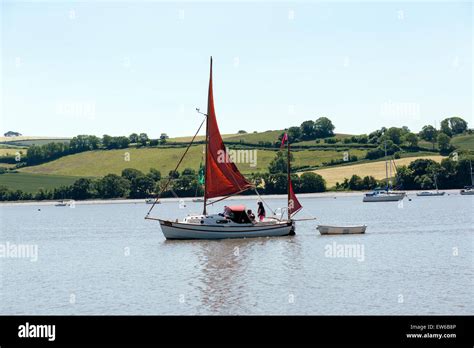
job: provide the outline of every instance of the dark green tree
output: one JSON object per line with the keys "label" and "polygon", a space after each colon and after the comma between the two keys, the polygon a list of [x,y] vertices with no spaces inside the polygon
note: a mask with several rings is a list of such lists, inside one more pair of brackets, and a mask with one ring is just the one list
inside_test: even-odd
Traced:
{"label": "dark green tree", "polygon": [[405,134],[404,138],[407,143],[409,147],[414,148],[416,148],[418,145],[418,138],[416,134],[410,132],[410,133]]}
{"label": "dark green tree", "polygon": [[147,176],[142,175],[133,178],[130,183],[130,189],[129,198],[144,198],[148,197],[154,193],[155,181],[151,178]]}
{"label": "dark green tree", "polygon": [[451,136],[464,133],[467,129],[468,125],[466,121],[459,117],[450,117],[452,118],[447,118],[441,121],[441,132],[442,132],[451,137]]}
{"label": "dark green tree", "polygon": [[150,168],[150,170],[148,176],[150,177],[156,182],[161,180],[161,172],[158,170],[154,168]]}
{"label": "dark green tree", "polygon": [[126,168],[122,170],[121,175],[124,178],[131,182],[135,178],[144,176],[143,172],[134,168]]}
{"label": "dark green tree", "polygon": [[129,135],[129,139],[130,143],[138,143],[138,138],[139,140],[138,134],[134,133],[133,133]]}
{"label": "dark green tree", "polygon": [[96,187],[99,197],[104,198],[113,198],[126,197],[128,193],[130,186],[130,182],[126,179],[114,174],[108,174],[96,182]]}
{"label": "dark green tree", "polygon": [[314,121],[310,120],[306,121],[304,121],[300,126],[301,132],[301,136],[302,140],[310,140],[315,139],[315,126]]}
{"label": "dark green tree", "polygon": [[311,172],[304,172],[300,177],[300,188],[299,192],[306,193],[320,192],[324,192],[326,189],[326,185],[325,181],[321,175]]}
{"label": "dark green tree", "polygon": [[315,137],[320,138],[324,138],[333,136],[335,127],[332,123],[331,120],[326,117],[320,117],[315,121],[314,125],[314,129]]}
{"label": "dark green tree", "polygon": [[145,133],[140,133],[138,139],[138,143],[142,146],[146,146],[149,140],[148,135]]}
{"label": "dark green tree", "polygon": [[437,138],[438,146],[439,148],[441,153],[444,154],[449,153],[452,147],[451,148],[450,141],[450,137],[443,132],[439,134]]}
{"label": "dark green tree", "polygon": [[[283,173],[287,173],[287,153],[284,151],[278,151],[276,154],[275,158],[270,162],[268,169],[270,174]],[[290,163],[292,162],[294,158],[292,153],[290,153]]]}
{"label": "dark green tree", "polygon": [[425,125],[422,129],[419,134],[420,138],[424,140],[432,143],[433,149],[434,151],[434,145],[437,139],[438,132],[433,126],[429,125]]}
{"label": "dark green tree", "polygon": [[94,194],[94,188],[92,180],[87,178],[80,178],[74,182],[70,189],[71,197],[72,198],[76,200],[82,200],[92,198]]}

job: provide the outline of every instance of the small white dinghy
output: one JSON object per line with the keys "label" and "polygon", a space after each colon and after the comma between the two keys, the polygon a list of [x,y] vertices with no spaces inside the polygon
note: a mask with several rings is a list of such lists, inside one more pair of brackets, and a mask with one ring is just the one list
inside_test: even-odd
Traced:
{"label": "small white dinghy", "polygon": [[321,235],[331,235],[352,234],[361,234],[365,233],[367,227],[366,225],[352,226],[336,226],[322,225],[318,225],[317,228],[319,231]]}

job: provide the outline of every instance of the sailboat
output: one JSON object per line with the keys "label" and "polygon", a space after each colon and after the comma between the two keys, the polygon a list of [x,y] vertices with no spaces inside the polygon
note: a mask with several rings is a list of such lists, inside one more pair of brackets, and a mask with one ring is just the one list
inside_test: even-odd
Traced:
{"label": "sailboat", "polygon": [[420,193],[417,193],[416,195],[421,197],[432,196],[444,196],[445,194],[445,192],[439,192],[437,182],[437,177],[435,173],[434,178],[434,179],[436,190],[436,192],[425,191]]}
{"label": "sailboat", "polygon": [[[237,167],[231,160],[223,141],[218,127],[214,105],[212,77],[212,56],[210,62],[210,77],[209,81],[207,114],[203,114],[205,118],[177,165],[176,170],[192,144],[205,120],[206,123],[205,166],[203,208],[202,214],[196,215],[189,215],[181,221],[156,218],[149,216],[154,206],[150,208],[145,218],[159,222],[163,233],[166,239],[214,239],[260,237],[295,235],[295,222],[292,218],[302,207],[294,193],[290,176],[290,146],[287,135],[288,150],[287,187],[287,217],[283,219],[283,212],[280,217],[276,216],[265,218],[260,221],[256,221],[249,216],[246,209],[243,205],[225,206],[223,213],[208,214],[206,206],[251,189],[256,189],[255,185],[249,182],[239,171]],[[166,191],[169,184],[169,180],[162,190]],[[209,200],[213,198],[220,198],[210,203]]]}
{"label": "sailboat", "polygon": [[472,163],[470,160],[470,166],[471,182],[471,186],[467,186],[463,189],[460,192],[461,195],[474,195],[474,175],[472,167]]}
{"label": "sailboat", "polygon": [[[402,200],[405,196],[405,192],[396,192],[391,190],[389,183],[389,179],[387,161],[387,144],[385,140],[385,158],[386,180],[386,188],[384,189],[378,188],[374,189],[372,193],[366,193],[363,198],[363,202],[387,202],[398,201]],[[391,171],[392,167],[390,162],[390,178],[391,176]]]}

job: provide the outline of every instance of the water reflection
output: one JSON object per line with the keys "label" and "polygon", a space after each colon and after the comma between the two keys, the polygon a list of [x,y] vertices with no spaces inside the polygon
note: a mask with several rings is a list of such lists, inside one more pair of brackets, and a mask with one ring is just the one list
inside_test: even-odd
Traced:
{"label": "water reflection", "polygon": [[221,241],[213,241],[203,242],[202,240],[198,250],[199,264],[201,274],[198,278],[202,285],[199,286],[200,297],[200,301],[206,310],[212,313],[224,313],[231,312],[233,307],[238,306],[241,300],[246,294],[246,285],[247,280],[245,276],[249,263],[247,256],[248,252],[247,248],[252,247],[254,241],[242,240],[223,240]]}

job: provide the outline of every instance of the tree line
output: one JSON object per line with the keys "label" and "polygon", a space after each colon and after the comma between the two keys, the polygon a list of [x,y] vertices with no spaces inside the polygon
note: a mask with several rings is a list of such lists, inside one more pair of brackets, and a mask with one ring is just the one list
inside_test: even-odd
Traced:
{"label": "tree line", "polygon": [[[99,179],[81,178],[75,181],[72,185],[55,188],[51,190],[41,189],[34,194],[17,190],[11,190],[4,186],[0,186],[0,201],[35,200],[57,200],[72,199],[76,200],[97,199],[128,198],[144,198],[151,197],[162,191],[164,184],[171,178],[171,184],[168,189],[163,192],[162,197],[191,197],[203,195],[203,188],[197,171],[188,167],[180,172],[169,172],[167,177],[162,177],[160,172],[152,167],[147,174],[133,168],[127,168],[122,171],[121,175],[109,174]],[[439,189],[458,189],[471,184],[470,169],[470,161],[474,161],[474,156],[460,152],[459,157],[447,158],[438,163],[428,159],[418,159],[405,166],[398,167],[393,185],[406,190],[417,189],[434,189],[436,180]],[[283,151],[279,151],[269,165],[268,173],[253,173],[247,177],[254,182],[260,194],[283,194],[287,192],[287,158]],[[295,174],[291,175],[293,186],[296,193],[310,193],[326,191],[326,183],[321,175],[311,172],[306,172],[299,176]],[[367,190],[385,186],[385,180],[378,181],[372,175],[361,178],[354,174],[351,178],[347,178],[341,183],[336,183],[336,190]],[[294,161],[291,155],[289,161]],[[254,193],[248,190],[247,194]]]}
{"label": "tree line", "polygon": [[4,156],[0,157],[0,163],[10,163],[15,164],[19,167],[39,164],[54,160],[64,156],[87,151],[91,151],[101,149],[107,150],[128,148],[132,143],[139,147],[164,145],[169,137],[163,132],[159,139],[150,139],[146,133],[133,133],[129,136],[115,136],[105,135],[101,138],[94,135],[78,135],[74,137],[68,142],[52,142],[40,145],[34,144],[28,147],[27,155],[23,155],[20,150],[20,156]]}
{"label": "tree line", "polygon": [[[459,189],[471,185],[470,162],[474,161],[474,157],[466,154],[462,154],[458,157],[454,156],[451,158],[442,159],[441,163],[428,159],[418,159],[413,161],[407,166],[402,166],[398,167],[392,184],[395,187],[405,190],[424,190],[435,189],[437,184],[439,189]],[[342,183],[337,182],[335,186],[335,190],[371,190],[378,187],[385,188],[387,184],[385,180],[377,180],[371,176],[367,176],[363,178],[354,174],[349,178],[345,178]]]}
{"label": "tree line", "polygon": [[[334,137],[334,131],[335,127],[329,119],[325,117],[321,117],[314,121],[311,120],[305,121],[299,126],[288,128],[287,132],[289,136],[290,143],[296,143],[302,141],[313,140],[317,143],[323,142],[329,144],[334,144],[340,142],[344,144],[370,144],[377,145],[377,147],[368,151],[366,155],[366,159],[375,159],[384,157],[386,148],[388,156],[401,152],[403,147],[407,150],[419,150],[419,141],[422,140],[432,143],[432,150],[435,150],[436,143],[440,153],[446,155],[455,149],[450,142],[453,136],[472,132],[468,128],[468,123],[460,117],[450,117],[445,119],[441,122],[439,130],[430,125],[425,125],[419,133],[414,133],[406,126],[389,128],[383,127],[368,134],[356,135],[348,137]],[[279,142],[282,138],[284,133],[282,133],[274,145],[279,147]]]}
{"label": "tree line", "polygon": [[[346,144],[374,145],[378,147],[368,150],[365,159],[376,159],[385,156],[385,146],[389,155],[399,153],[403,148],[407,150],[419,150],[418,144],[421,139],[431,143],[434,152],[436,143],[441,154],[449,154],[454,148],[450,142],[453,136],[469,132],[468,125],[466,121],[459,117],[446,118],[441,122],[439,130],[430,125],[425,125],[418,134],[411,132],[406,126],[398,127],[382,128],[371,133],[339,138],[333,136],[335,127],[330,119],[326,117],[320,117],[314,121],[310,120],[302,122],[300,126],[289,127],[286,131],[289,136],[290,143],[313,140],[316,144],[323,142],[327,144],[335,144],[339,142]],[[64,156],[81,152],[102,149],[110,150],[127,148],[132,144],[138,147],[166,145],[169,137],[166,133],[162,133],[158,139],[150,139],[146,133],[133,133],[128,136],[112,136],[105,134],[102,138],[92,135],[79,135],[72,138],[69,143],[61,142],[53,142],[42,145],[30,145],[27,155],[13,156],[0,156],[0,163],[16,163],[18,167],[35,165],[54,160]],[[277,140],[273,142],[259,141],[260,146],[276,147],[280,145],[284,132],[282,132]],[[242,130],[238,133],[246,132]]]}
{"label": "tree line", "polygon": [[[180,172],[170,171],[167,177],[162,177],[161,172],[156,169],[152,168],[146,174],[134,168],[127,168],[121,171],[121,175],[109,174],[99,179],[81,178],[75,181],[72,185],[61,186],[51,190],[41,189],[34,194],[17,190],[10,190],[4,186],[0,186],[0,201],[30,200],[57,200],[72,199],[76,200],[97,199],[128,198],[132,199],[152,197],[162,191],[169,178],[171,178],[170,186],[162,193],[161,197],[186,197],[203,196],[204,192],[199,172],[191,168],[186,168]],[[269,166],[270,173],[258,173],[249,175],[249,179],[255,183],[260,194],[278,194],[287,192],[286,156],[280,150]],[[293,174],[292,178],[294,191],[298,193],[321,192],[326,191],[325,180],[318,174],[307,172],[300,176]]]}

